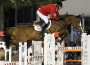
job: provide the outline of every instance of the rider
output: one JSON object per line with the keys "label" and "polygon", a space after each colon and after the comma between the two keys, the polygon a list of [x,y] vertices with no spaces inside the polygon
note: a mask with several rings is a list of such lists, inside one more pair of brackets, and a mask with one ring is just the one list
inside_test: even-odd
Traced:
{"label": "rider", "polygon": [[[48,14],[50,14],[50,18],[51,20],[55,20],[58,21],[60,19],[58,18],[60,15],[58,11],[59,10],[61,10],[63,5],[62,2],[58,2],[55,4],[49,4],[38,9],[37,12],[38,15],[44,22],[41,27],[42,29],[40,33],[40,35],[43,35],[44,31],[47,27],[48,25],[49,20],[50,21],[48,18]],[[55,17],[55,15],[56,15],[56,16]]]}

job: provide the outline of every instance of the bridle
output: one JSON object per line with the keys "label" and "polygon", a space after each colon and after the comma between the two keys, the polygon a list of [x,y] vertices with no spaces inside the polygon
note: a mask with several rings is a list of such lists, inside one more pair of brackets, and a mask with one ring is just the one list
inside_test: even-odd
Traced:
{"label": "bridle", "polygon": [[78,34],[79,31],[77,30],[82,27],[80,26],[78,26],[77,23],[75,23],[80,21],[78,19],[76,20],[78,21],[74,22],[75,20],[72,21],[71,24],[75,24],[75,25],[74,29],[75,28]]}

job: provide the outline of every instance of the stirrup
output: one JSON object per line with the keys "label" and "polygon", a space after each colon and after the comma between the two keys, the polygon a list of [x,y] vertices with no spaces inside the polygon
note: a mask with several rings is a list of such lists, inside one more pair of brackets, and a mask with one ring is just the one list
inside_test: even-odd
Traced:
{"label": "stirrup", "polygon": [[42,35],[42,32],[40,32],[39,35]]}

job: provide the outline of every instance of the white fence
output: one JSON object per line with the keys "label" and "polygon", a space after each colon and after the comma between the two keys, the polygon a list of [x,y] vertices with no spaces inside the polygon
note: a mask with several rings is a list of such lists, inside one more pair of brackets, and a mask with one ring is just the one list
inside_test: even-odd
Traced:
{"label": "white fence", "polygon": [[[73,49],[77,50],[75,49],[81,50],[82,55],[80,56],[82,56],[81,61],[82,65],[90,65],[90,61],[89,63],[90,59],[90,53],[89,49],[90,45],[90,35],[85,34],[87,33],[82,33],[81,43],[81,47],[62,47],[58,46],[57,49],[55,46],[55,41],[54,34],[45,34],[44,41],[44,50],[43,52],[42,46],[42,42],[40,41],[36,42],[38,41],[33,41],[32,44],[32,51],[30,52],[29,51],[27,48],[27,42],[24,42],[24,46],[21,41],[19,44],[19,63],[17,64],[22,65],[32,65],[30,64],[37,65],[42,65],[42,62],[44,62],[44,65],[64,65],[64,50],[75,50]],[[6,51],[5,43],[4,42],[0,42],[0,48],[4,48]],[[57,55],[55,55],[55,53],[56,49],[58,50],[57,53]],[[55,56],[57,59],[57,61],[55,61]],[[32,54],[32,56],[30,56],[30,54],[31,52]],[[11,54],[11,49],[10,52]],[[10,56],[9,58],[11,58]],[[13,65],[12,63],[11,65]],[[11,60],[10,61],[11,63]]]}

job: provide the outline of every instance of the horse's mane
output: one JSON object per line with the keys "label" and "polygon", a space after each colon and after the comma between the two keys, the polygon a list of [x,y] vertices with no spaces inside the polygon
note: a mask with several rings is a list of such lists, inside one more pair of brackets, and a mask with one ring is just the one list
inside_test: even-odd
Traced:
{"label": "horse's mane", "polygon": [[74,16],[76,15],[66,14],[65,15],[61,15],[60,17],[65,18],[69,16]]}

